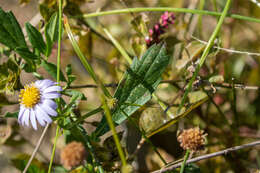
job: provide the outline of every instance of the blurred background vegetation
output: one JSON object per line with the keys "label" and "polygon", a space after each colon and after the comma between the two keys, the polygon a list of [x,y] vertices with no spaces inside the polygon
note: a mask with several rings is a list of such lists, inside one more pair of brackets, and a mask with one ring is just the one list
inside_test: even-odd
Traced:
{"label": "blurred background vegetation", "polygon": [[[204,150],[194,154],[194,156],[218,151],[230,147],[254,141],[260,138],[260,99],[259,95],[260,75],[260,54],[251,54],[260,52],[260,24],[227,18],[222,26],[216,42],[199,74],[200,77],[189,95],[189,102],[186,106],[208,96],[208,100],[172,126],[150,138],[152,142],[167,162],[175,161],[183,157],[184,153],[177,141],[177,136],[181,130],[198,126],[207,133],[207,143]],[[151,12],[120,14],[85,19],[79,16],[83,14],[99,11],[138,7],[168,7],[201,9],[222,12],[226,0],[106,0],[66,0],[64,4],[64,12],[68,17],[74,33],[77,37],[81,49],[101,79],[107,84],[118,83],[127,67],[127,63],[103,31],[103,27],[107,28],[127,51],[131,57],[140,57],[146,48],[145,36],[149,36],[149,32],[159,20],[163,12]],[[218,18],[213,16],[193,15],[185,13],[174,13],[175,17],[174,24],[170,24],[165,33],[160,36],[160,40],[165,41],[170,57],[170,63],[162,77],[165,82],[158,87],[156,94],[166,104],[171,106],[170,110],[175,111],[179,104],[185,87],[192,74],[194,66],[201,54],[205,44],[197,40],[208,41],[216,25]],[[41,132],[18,126],[16,120],[0,118],[0,172],[18,172],[19,162],[28,156],[33,150]],[[197,162],[201,172],[252,172],[260,168],[260,158],[259,147],[242,150],[226,155]],[[25,21],[29,21],[40,30],[58,8],[56,0],[1,0],[0,5],[5,11],[11,10],[23,28]],[[97,96],[97,89],[81,85],[94,84],[94,82],[78,60],[68,39],[67,35],[63,33],[62,50],[62,70],[65,74],[65,68],[68,64],[72,64],[72,71],[76,78],[73,86],[85,94],[87,101],[81,101],[77,109],[83,112],[87,112],[99,106],[100,102]],[[118,131],[128,130],[130,134],[125,141],[129,155],[133,153],[138,154],[133,162],[138,173],[159,170],[164,164],[152,149],[150,145],[146,143],[136,152],[136,146],[140,141],[140,134],[128,123],[124,123]],[[148,131],[162,124],[166,118],[156,101],[152,100],[135,113],[134,117],[141,127]],[[260,18],[260,7],[249,0],[234,0],[229,13]],[[18,91],[10,86],[10,93],[0,94],[0,103],[1,117],[8,111],[17,111],[19,107],[16,103]],[[40,166],[45,167],[49,161],[54,137],[55,129],[50,129],[37,155]],[[113,163],[120,160],[108,146],[104,145],[105,149],[96,147],[101,159],[105,159],[103,164],[111,169],[111,156]],[[84,126],[90,134],[95,128],[102,115],[95,115],[85,120]],[[36,80],[34,75],[22,71],[20,75],[21,85]],[[59,152],[65,145],[62,135],[58,141],[54,164],[60,165]],[[53,78],[40,67],[37,72],[46,78]],[[48,61],[56,63],[56,49],[54,49]],[[1,73],[1,80],[7,77],[16,78],[19,72],[13,72],[13,76]],[[1,53],[0,64],[6,63],[6,57]],[[6,90],[7,86],[0,83],[0,90]],[[103,136],[103,140],[109,142],[109,135]],[[116,87],[109,87],[110,92],[114,93]],[[230,50],[216,49],[222,47]],[[243,51],[239,53],[231,50]]]}

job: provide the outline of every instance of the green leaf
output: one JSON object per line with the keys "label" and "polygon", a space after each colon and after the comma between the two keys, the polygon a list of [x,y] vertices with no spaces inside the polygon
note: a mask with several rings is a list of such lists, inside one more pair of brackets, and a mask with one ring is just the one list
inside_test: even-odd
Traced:
{"label": "green leaf", "polygon": [[27,48],[18,47],[14,50],[26,61],[26,63],[22,68],[27,72],[35,72],[36,70],[36,66],[34,60],[36,60],[40,58],[41,57],[39,57],[34,54]]}
{"label": "green leaf", "polygon": [[80,96],[82,100],[87,100],[87,99],[84,95],[84,94],[79,91],[75,90],[66,90],[62,93],[65,95],[72,97],[76,97]]}
{"label": "green leaf", "polygon": [[[167,55],[165,45],[161,44],[157,44],[159,45],[154,45],[149,48],[139,61],[136,57],[133,61],[130,68],[128,69],[120,83],[115,93],[114,98],[117,99],[117,103],[112,113],[112,118],[115,123],[119,124],[123,122],[127,117],[132,115],[136,110],[141,107],[136,105],[143,105],[150,100],[153,92],[154,92],[161,80],[161,76],[163,72],[168,64],[169,60],[169,56]],[[107,128],[102,130],[107,122],[103,119],[100,124],[96,131],[101,131],[102,134],[106,132]]]}
{"label": "green leaf", "polygon": [[72,75],[72,69],[71,64],[68,64],[66,67],[66,72],[67,78],[68,80],[67,85],[70,86],[72,82],[76,79],[76,76],[74,75]]}
{"label": "green leaf", "polygon": [[19,112],[15,112],[11,113],[12,112],[8,112],[3,116],[6,118],[14,118],[18,119],[18,116]]}
{"label": "green leaf", "polygon": [[23,33],[21,28],[15,17],[12,12],[6,12],[1,9],[3,8],[0,8],[0,22],[1,20],[0,27],[0,42],[10,48],[13,49],[16,47],[27,47]]}
{"label": "green leaf", "polygon": [[25,25],[26,30],[28,35],[29,41],[30,41],[33,48],[38,49],[41,53],[45,53],[46,45],[43,40],[42,34],[33,26],[29,23],[27,22]]}
{"label": "green leaf", "polygon": [[[55,64],[47,62],[48,61],[43,60],[41,65],[42,65],[45,70],[54,78],[58,77],[57,76],[57,66]],[[66,79],[61,70],[60,72],[60,80],[66,82]]]}
{"label": "green leaf", "polygon": [[45,36],[47,44],[47,46],[45,54],[48,57],[50,55],[54,42],[58,40],[58,14],[56,13],[54,13],[51,17],[47,24],[46,23],[45,30]]}
{"label": "green leaf", "polygon": [[[159,45],[154,45],[150,48],[147,51],[139,61],[136,57],[132,64],[130,69],[128,69],[123,79],[120,83],[118,87],[114,96],[118,101],[117,106],[113,112],[113,117],[112,117],[115,122],[119,124],[127,118],[122,114],[122,109],[129,116],[135,112],[139,107],[137,106],[130,106],[129,104],[143,105],[151,99],[152,94],[157,87],[161,80],[161,75],[167,66],[169,61],[169,57],[166,53],[166,49],[164,45],[158,44]],[[123,103],[129,103],[127,105]]]}
{"label": "green leaf", "polygon": [[30,61],[38,59],[39,57],[37,56],[33,53],[27,48],[20,47],[16,47],[18,48],[15,48],[15,52],[16,52],[26,61]]}

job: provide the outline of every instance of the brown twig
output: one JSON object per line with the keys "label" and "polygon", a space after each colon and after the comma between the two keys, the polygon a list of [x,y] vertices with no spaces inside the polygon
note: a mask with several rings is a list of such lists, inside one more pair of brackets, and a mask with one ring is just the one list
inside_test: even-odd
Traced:
{"label": "brown twig", "polygon": [[[231,152],[246,148],[251,147],[253,147],[257,145],[260,145],[260,140],[254,142],[242,145],[229,148],[224,150],[209,154],[204,155],[191,159],[187,160],[186,164],[191,163],[197,162],[201,160],[210,159],[208,158],[216,157],[222,155],[226,155]],[[182,163],[178,163],[167,167],[165,167],[159,170],[151,172],[154,173],[162,173],[173,170],[176,168],[180,167]]]}
{"label": "brown twig", "polygon": [[[234,84],[234,88],[236,89],[247,90],[259,90],[259,87],[257,86],[248,86],[241,84]],[[84,85],[74,85],[69,87],[69,89],[87,88],[97,88],[97,85],[91,84],[88,84]],[[225,88],[233,89],[232,88],[232,84],[227,83],[224,83],[220,84],[213,84],[214,87]],[[164,83],[171,83],[171,84],[183,82],[187,82],[188,81],[180,80],[165,80],[161,81],[161,84]],[[109,84],[105,84],[105,87],[111,87],[113,88],[118,86],[118,83],[111,83]]]}

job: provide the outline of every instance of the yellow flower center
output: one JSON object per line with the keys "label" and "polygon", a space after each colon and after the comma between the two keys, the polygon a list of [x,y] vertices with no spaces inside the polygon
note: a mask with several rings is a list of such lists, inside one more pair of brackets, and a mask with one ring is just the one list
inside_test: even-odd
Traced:
{"label": "yellow flower center", "polygon": [[20,103],[21,104],[22,104],[27,108],[33,108],[39,101],[41,96],[40,93],[39,89],[32,84],[30,85],[26,85],[25,88],[20,91],[19,99]]}

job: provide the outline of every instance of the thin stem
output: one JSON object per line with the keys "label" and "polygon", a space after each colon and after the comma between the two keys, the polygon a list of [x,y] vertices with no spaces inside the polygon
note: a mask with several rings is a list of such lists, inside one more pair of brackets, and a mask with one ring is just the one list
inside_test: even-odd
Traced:
{"label": "thin stem", "polygon": [[230,7],[232,0],[227,0],[227,2],[221,16],[215,29],[209,40],[209,41],[205,49],[204,50],[198,65],[197,66],[193,75],[191,79],[188,84],[188,86],[184,94],[180,105],[178,109],[177,113],[179,113],[183,106],[187,98],[189,92],[191,91],[192,85],[196,78],[199,72],[199,71],[204,63],[208,54],[209,54],[210,50],[214,44],[214,42],[218,34],[226,16]]}
{"label": "thin stem", "polygon": [[58,20],[58,28],[59,26],[58,31],[58,48],[57,52],[58,50],[57,55],[57,83],[61,82],[60,81],[60,69],[61,59],[60,61],[61,57],[60,59],[61,55],[61,44],[62,28],[62,0],[59,0],[59,11],[58,15],[59,13]]}
{"label": "thin stem", "polygon": [[[76,18],[78,17],[82,17],[86,18],[102,16],[109,15],[119,14],[128,13],[147,12],[162,12],[166,11],[171,12],[176,12],[198,14],[205,15],[209,15],[218,17],[222,15],[222,13],[210,11],[202,10],[191,9],[185,8],[179,8],[161,7],[152,7],[154,8],[148,7],[141,7],[139,8],[131,8],[121,9],[108,11],[89,13],[91,14],[85,14],[82,16],[75,16]],[[236,14],[227,14],[227,16],[235,19],[244,20],[246,21],[260,23],[260,19],[255,18],[251,17],[243,16]]]}
{"label": "thin stem", "polygon": [[103,109],[104,109],[106,118],[109,126],[112,132],[115,143],[121,160],[122,162],[122,166],[125,166],[127,164],[125,156],[122,148],[118,137],[116,131],[112,118],[110,110],[108,107],[107,103],[105,99],[104,95],[100,96],[102,97]]}
{"label": "thin stem", "polygon": [[24,171],[23,169],[23,173],[26,173],[31,163],[37,152],[38,151],[41,144],[46,133],[49,126],[49,124],[47,124],[42,133],[39,140],[38,141],[38,142],[29,160],[26,165]]}
{"label": "thin stem", "polygon": [[[187,164],[197,162],[201,160],[210,159],[208,158],[216,157],[222,155],[226,155],[231,152],[232,152],[246,148],[253,147],[259,145],[260,145],[260,140],[254,142],[242,145],[233,147],[220,151],[204,155],[193,158],[186,161]],[[172,165],[153,172],[151,173],[162,173],[170,171],[175,169],[181,166],[182,164],[183,163],[179,163]]]}
{"label": "thin stem", "polygon": [[57,140],[59,136],[59,131],[60,127],[58,125],[56,129],[56,134],[54,143],[52,153],[50,162],[48,170],[48,173],[51,173],[51,169],[55,154]]}
{"label": "thin stem", "polygon": [[190,153],[190,150],[187,150],[185,155],[184,158],[183,162],[182,163],[180,173],[184,173],[184,171],[185,165]]}
{"label": "thin stem", "polygon": [[[60,81],[60,74],[61,58],[61,45],[62,29],[62,0],[59,0],[59,2],[58,7],[59,5],[58,14],[58,41],[57,64],[57,82],[59,85]],[[51,171],[53,160],[55,155],[56,145],[59,133],[59,129],[60,129],[59,125],[57,124],[55,140],[53,146],[53,148],[51,158],[49,165],[48,173],[52,172]],[[60,108],[60,100],[59,97],[57,101],[58,105],[58,112]]]}

